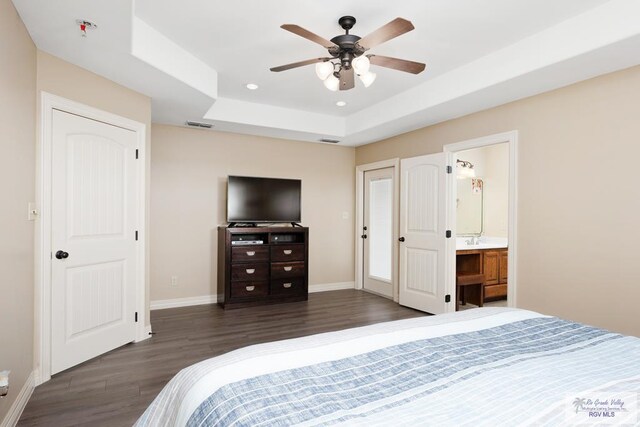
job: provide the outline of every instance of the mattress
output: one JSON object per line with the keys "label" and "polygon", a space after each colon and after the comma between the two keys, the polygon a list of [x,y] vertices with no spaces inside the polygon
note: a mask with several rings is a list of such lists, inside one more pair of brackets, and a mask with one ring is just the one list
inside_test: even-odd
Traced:
{"label": "mattress", "polygon": [[389,322],[295,339],[250,346],[199,363],[182,370],[169,382],[137,422],[136,426],[163,426],[388,425],[488,426],[503,425],[566,425],[572,422],[607,422],[639,424],[637,402],[640,389],[640,339],[524,310],[504,308],[481,308],[454,313]]}

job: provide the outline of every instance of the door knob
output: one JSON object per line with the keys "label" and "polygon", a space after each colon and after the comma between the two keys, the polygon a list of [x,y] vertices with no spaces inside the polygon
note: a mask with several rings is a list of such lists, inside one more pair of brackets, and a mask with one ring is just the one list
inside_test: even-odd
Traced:
{"label": "door knob", "polygon": [[61,250],[58,250],[55,255],[56,258],[59,259],[64,259],[68,258],[69,254],[68,253]]}
{"label": "door knob", "polygon": [[404,237],[400,237],[398,240],[401,242],[404,242],[405,240],[405,238]]}
{"label": "door knob", "polygon": [[364,234],[360,236],[362,237],[361,238],[365,239],[368,237],[366,236],[368,235]]}

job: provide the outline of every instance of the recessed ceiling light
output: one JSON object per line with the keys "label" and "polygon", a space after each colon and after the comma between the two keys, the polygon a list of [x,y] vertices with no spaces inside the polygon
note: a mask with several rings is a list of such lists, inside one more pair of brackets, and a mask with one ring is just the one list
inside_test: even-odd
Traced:
{"label": "recessed ceiling light", "polygon": [[252,83],[248,83],[247,85],[246,83],[246,88],[250,90],[254,90],[258,89],[259,86],[256,84]]}
{"label": "recessed ceiling light", "polygon": [[336,104],[338,107],[342,107],[347,105],[348,104],[344,101],[337,101]]}

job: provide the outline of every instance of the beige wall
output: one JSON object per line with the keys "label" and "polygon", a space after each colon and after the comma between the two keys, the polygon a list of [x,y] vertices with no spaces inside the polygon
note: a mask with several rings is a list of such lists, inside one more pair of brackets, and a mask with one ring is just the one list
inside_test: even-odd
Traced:
{"label": "beige wall", "polygon": [[[140,122],[146,125],[147,133],[147,168],[147,176],[150,168],[150,157],[151,103],[150,98],[42,51],[37,51],[37,89],[39,94],[43,91],[69,99],[105,111]],[[149,222],[150,182],[147,178],[147,225]],[[147,271],[147,296],[149,295],[149,250],[146,263]],[[38,130],[40,125],[39,112],[40,106],[38,101]],[[149,246],[149,237],[147,232],[147,249]],[[149,325],[149,315],[144,318]],[[148,315],[149,300],[147,299],[147,313]]]}
{"label": "beige wall", "polygon": [[2,275],[0,282],[0,370],[11,370],[9,395],[0,401],[0,425],[32,371],[33,363],[33,275],[34,246],[33,241],[34,223],[27,221],[27,203],[34,200],[36,88],[36,49],[10,0],[0,0],[0,128],[2,132],[0,139],[0,185],[1,189],[0,228],[0,271]]}
{"label": "beige wall", "polygon": [[508,237],[508,213],[509,191],[509,147],[507,143],[503,143],[481,148],[485,151],[485,165],[484,182],[485,186],[484,191],[484,213],[483,218],[484,222],[483,235],[495,237]]}
{"label": "beige wall", "polygon": [[[216,240],[217,226],[226,222],[226,176],[231,175],[263,176],[302,179],[302,223],[310,228],[310,258],[309,275],[310,285],[354,281],[354,272],[354,149],[325,145],[160,125],[153,125],[151,176],[151,301],[216,294]],[[170,287],[171,276],[178,276],[178,287]],[[343,219],[342,212],[348,212],[348,219]]]}
{"label": "beige wall", "polygon": [[637,265],[640,258],[640,229],[638,222],[640,207],[640,187],[634,162],[640,157],[640,67],[634,67],[529,98],[361,147],[356,150],[356,164],[362,164],[395,157],[403,158],[442,151],[442,145],[511,130],[519,130],[518,235],[517,306],[640,336],[640,316],[636,307],[640,297],[640,270]]}

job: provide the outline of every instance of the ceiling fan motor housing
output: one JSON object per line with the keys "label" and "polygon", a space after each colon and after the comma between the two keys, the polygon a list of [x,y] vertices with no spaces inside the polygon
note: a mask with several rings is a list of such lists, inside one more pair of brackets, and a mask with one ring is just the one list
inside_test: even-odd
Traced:
{"label": "ceiling fan motor housing", "polygon": [[334,57],[340,59],[343,67],[347,69],[351,67],[351,62],[354,58],[363,54],[365,50],[356,43],[362,38],[356,35],[347,34],[336,36],[330,40],[337,45],[337,48],[331,48],[327,51]]}
{"label": "ceiling fan motor housing", "polygon": [[338,23],[346,32],[346,34],[337,36],[331,39],[331,42],[338,46],[328,49],[329,53],[334,57],[340,59],[342,68],[347,69],[351,69],[351,64],[353,59],[363,54],[365,50],[356,43],[362,38],[358,36],[349,34],[349,30],[355,25],[356,19],[352,16],[344,16],[339,19]]}

